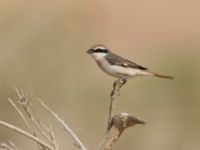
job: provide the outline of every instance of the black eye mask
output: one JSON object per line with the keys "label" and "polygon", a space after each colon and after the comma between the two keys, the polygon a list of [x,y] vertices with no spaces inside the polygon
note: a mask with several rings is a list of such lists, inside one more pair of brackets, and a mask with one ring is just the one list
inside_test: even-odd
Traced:
{"label": "black eye mask", "polygon": [[108,53],[108,50],[106,49],[101,49],[97,48],[99,49],[94,49],[96,50],[92,49],[93,52],[104,53]]}

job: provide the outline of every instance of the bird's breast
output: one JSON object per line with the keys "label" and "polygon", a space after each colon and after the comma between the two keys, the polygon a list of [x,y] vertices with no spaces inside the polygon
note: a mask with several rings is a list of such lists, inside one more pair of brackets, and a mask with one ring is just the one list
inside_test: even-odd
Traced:
{"label": "bird's breast", "polygon": [[98,66],[106,73],[112,76],[119,78],[129,78],[137,75],[137,71],[135,69],[121,66],[113,65],[112,65],[108,62],[105,60],[99,60],[101,61],[97,61]]}

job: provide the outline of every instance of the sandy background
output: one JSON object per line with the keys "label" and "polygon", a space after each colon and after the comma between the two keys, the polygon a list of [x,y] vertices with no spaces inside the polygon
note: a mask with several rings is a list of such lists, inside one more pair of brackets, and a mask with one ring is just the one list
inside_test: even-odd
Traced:
{"label": "sandy background", "polygon": [[[0,7],[0,119],[14,124],[22,128],[26,127],[15,111],[8,103],[7,98],[17,99],[13,86],[34,92],[33,101],[39,113],[45,122],[50,122],[35,99],[40,98],[54,110],[64,118],[79,136],[89,149],[95,149],[105,133],[110,90],[114,79],[106,75],[98,68],[94,62],[85,52],[92,45],[98,43],[104,44],[118,54],[160,73],[174,76],[175,80],[171,81],[148,77],[130,80],[122,90],[115,113],[126,112],[141,118],[148,123],[144,126],[137,126],[124,133],[119,141],[115,146],[116,150],[124,149],[129,150],[135,149],[142,150],[200,150],[200,78],[200,43],[200,2],[195,0],[175,0],[171,1],[149,0],[132,1],[128,0],[103,0],[99,1],[95,0],[60,0],[56,1],[52,0],[1,0]],[[0,142],[14,141],[21,149],[35,149],[36,145],[29,140],[0,126]],[[73,150],[77,149],[70,138],[64,134],[60,128],[55,126],[60,148]]]}

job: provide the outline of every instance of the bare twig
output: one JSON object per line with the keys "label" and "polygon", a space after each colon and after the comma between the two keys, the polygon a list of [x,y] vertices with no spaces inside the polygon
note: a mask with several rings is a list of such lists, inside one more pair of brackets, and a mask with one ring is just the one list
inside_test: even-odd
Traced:
{"label": "bare twig", "polygon": [[8,100],[10,103],[15,109],[19,114],[27,127],[31,132],[32,130],[25,116],[24,115],[13,101],[12,99],[8,98]]}
{"label": "bare twig", "polygon": [[72,130],[67,124],[64,120],[63,120],[55,113],[45,104],[44,103],[42,100],[39,100],[43,107],[56,119],[69,134],[74,140],[76,143],[75,145],[82,150],[87,150],[86,148],[76,135]]}
{"label": "bare twig", "polygon": [[113,88],[110,95],[111,99],[110,98],[109,113],[108,120],[107,131],[107,133],[112,119],[113,117],[114,112],[115,104],[117,98],[120,94],[120,88],[128,81],[125,79],[120,79],[116,80],[113,84]]}
{"label": "bare twig", "polygon": [[19,149],[15,144],[14,142],[10,141],[9,140],[9,144],[13,149],[14,150],[19,150]]}
{"label": "bare twig", "polygon": [[52,132],[52,128],[48,128],[49,131],[48,131],[51,139],[52,141],[53,146],[55,150],[59,150],[59,148],[56,142],[55,135],[53,131]]}
{"label": "bare twig", "polygon": [[9,143],[7,144],[5,143],[1,143],[0,146],[0,150],[19,150],[13,142],[9,141]]}
{"label": "bare twig", "polygon": [[44,146],[45,147],[50,150],[54,150],[52,147],[40,139],[23,130],[11,124],[5,122],[1,120],[0,121],[0,125],[1,125],[7,128],[17,132],[23,135],[36,142],[40,145]]}
{"label": "bare twig", "polygon": [[120,136],[126,128],[133,126],[137,124],[145,124],[145,122],[134,117],[126,113],[120,113],[120,114],[113,117],[107,134],[106,134],[105,138],[104,138],[99,146],[98,150],[111,150],[114,143],[118,140]]}
{"label": "bare twig", "polygon": [[49,142],[53,145],[54,145],[54,143],[51,138],[51,136],[50,138],[47,132],[50,132],[47,130],[50,130],[46,127],[45,129],[44,125],[42,125],[38,120],[37,122],[34,118],[33,122],[36,128],[43,137]]}
{"label": "bare twig", "polygon": [[[37,133],[39,133],[45,138],[53,145],[53,143],[50,139],[46,133],[44,129],[42,129],[42,127],[39,122],[40,121],[35,119],[35,115],[33,115],[34,110],[30,103],[31,101],[31,97],[33,93],[31,92],[30,96],[27,91],[25,93],[21,88],[20,90],[16,88],[15,89],[15,90],[19,98],[19,103],[22,107],[24,109],[25,113],[27,116],[29,120],[30,124],[30,128],[33,136],[38,137]],[[38,142],[38,148],[42,150],[45,150],[45,148],[42,144],[41,146]],[[38,130],[39,132],[36,131]]]}
{"label": "bare twig", "polygon": [[[33,106],[31,104],[31,103],[28,105],[26,106],[30,108],[27,109],[28,111],[28,112],[32,117],[29,118],[33,120],[30,121],[32,121],[32,125],[34,125],[34,126],[44,138],[54,146],[55,142],[54,144],[54,140],[53,142],[49,134],[49,131],[50,129],[42,123],[38,117],[37,113]],[[26,114],[27,112],[25,109]]]}
{"label": "bare twig", "polygon": [[14,150],[12,147],[7,144],[3,143],[0,144],[0,149],[3,150]]}
{"label": "bare twig", "polygon": [[[29,94],[21,89],[19,91],[16,87],[15,89],[20,100],[18,102],[14,102],[12,99],[8,98],[8,100],[18,113],[31,133],[25,131],[17,127],[16,126],[0,120],[0,125],[19,133],[30,139],[34,141],[38,144],[38,150],[60,150],[56,141],[55,134],[52,130],[52,128],[47,126],[41,122],[40,118],[37,114],[37,112],[34,108],[31,103],[31,98]],[[118,115],[114,116],[114,111],[115,103],[117,98],[120,94],[120,90],[122,86],[126,83],[126,79],[119,79],[114,82],[112,91],[110,95],[111,99],[109,109],[109,116],[107,129],[107,133],[105,137],[102,141],[97,150],[111,150],[114,144],[119,138],[125,129],[136,124],[144,124],[144,122],[126,113],[121,113]],[[67,132],[75,142],[75,146],[82,150],[87,150],[83,143],[79,139],[77,135],[71,129],[66,122],[55,113],[41,100],[39,100],[41,104],[45,109],[49,113],[55,118]],[[0,149],[7,150],[20,150],[12,143],[8,144],[2,143],[0,145]]]}

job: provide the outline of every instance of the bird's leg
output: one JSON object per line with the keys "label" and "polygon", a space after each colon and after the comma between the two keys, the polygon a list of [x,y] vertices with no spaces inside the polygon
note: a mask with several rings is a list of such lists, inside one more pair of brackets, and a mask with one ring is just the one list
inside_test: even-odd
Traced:
{"label": "bird's leg", "polygon": [[117,96],[121,95],[120,94],[120,88],[122,88],[122,86],[126,84],[127,80],[128,79],[119,79],[115,81],[114,80],[113,87],[113,88],[110,95],[113,96],[115,95],[115,92],[117,92]]}
{"label": "bird's leg", "polygon": [[128,79],[119,79],[119,83],[120,81],[119,85],[119,89],[124,85],[126,84],[127,80]]}
{"label": "bird's leg", "polygon": [[128,81],[125,79],[120,79],[116,80],[113,84],[113,88],[110,95],[111,95],[112,98],[114,95],[119,96],[120,94],[120,88],[122,88],[122,86]]}
{"label": "bird's leg", "polygon": [[117,91],[119,96],[120,94],[120,88],[122,88],[122,86],[126,84],[127,80],[128,79],[119,79],[118,82],[118,86]]}
{"label": "bird's leg", "polygon": [[112,97],[115,93],[116,90],[119,83],[119,80],[115,80],[117,81],[114,81],[113,86],[113,88],[110,95]]}

